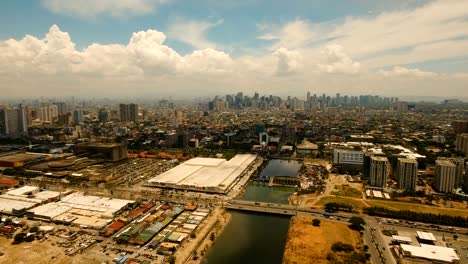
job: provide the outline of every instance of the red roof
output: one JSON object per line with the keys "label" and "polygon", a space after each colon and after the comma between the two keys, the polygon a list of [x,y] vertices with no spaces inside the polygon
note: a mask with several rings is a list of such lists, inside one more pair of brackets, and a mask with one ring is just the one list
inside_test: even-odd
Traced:
{"label": "red roof", "polygon": [[0,179],[0,185],[16,186],[20,184],[19,183],[17,180],[9,179]]}

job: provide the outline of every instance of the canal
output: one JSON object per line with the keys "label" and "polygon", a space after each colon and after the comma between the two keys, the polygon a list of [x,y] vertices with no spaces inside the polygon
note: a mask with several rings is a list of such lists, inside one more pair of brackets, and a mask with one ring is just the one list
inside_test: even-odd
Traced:
{"label": "canal", "polygon": [[[262,214],[231,211],[231,219],[208,253],[204,261],[207,264],[236,264],[241,263],[272,264],[281,263],[288,231],[290,218],[286,216],[279,216]],[[246,188],[245,192],[239,199],[255,201],[279,203],[288,204],[288,197],[294,192],[294,188],[276,187],[269,187],[260,183],[250,182]],[[302,163],[295,161],[275,160],[271,160],[268,164],[262,171],[260,175],[264,177],[277,176],[285,176],[296,177]]]}

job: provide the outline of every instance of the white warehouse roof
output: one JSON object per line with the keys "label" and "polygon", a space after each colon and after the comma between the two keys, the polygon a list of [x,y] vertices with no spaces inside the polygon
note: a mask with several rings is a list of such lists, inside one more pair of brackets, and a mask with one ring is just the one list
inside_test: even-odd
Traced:
{"label": "white warehouse roof", "polygon": [[420,239],[424,240],[433,241],[437,241],[437,240],[433,234],[431,233],[419,231],[417,231],[417,235]]}
{"label": "white warehouse roof", "polygon": [[187,161],[149,180],[148,183],[158,186],[165,186],[183,189],[194,189],[203,190],[208,187],[211,191],[225,192],[232,184],[247,168],[255,159],[256,155],[246,154],[238,154],[228,161],[224,159],[208,158],[195,158]]}
{"label": "white warehouse roof", "polygon": [[436,261],[440,262],[451,263],[460,259],[456,252],[455,252],[453,248],[443,247],[431,245],[423,244],[422,243],[420,247],[403,244],[400,245],[404,252],[411,255],[411,257],[416,258],[426,259],[432,261]]}

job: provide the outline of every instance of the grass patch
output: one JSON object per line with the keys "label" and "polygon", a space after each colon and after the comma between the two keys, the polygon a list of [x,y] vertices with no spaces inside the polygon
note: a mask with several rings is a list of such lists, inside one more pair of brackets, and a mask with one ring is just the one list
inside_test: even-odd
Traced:
{"label": "grass patch", "polygon": [[372,206],[377,206],[395,210],[407,210],[416,212],[427,213],[440,214],[452,216],[457,216],[468,217],[468,210],[464,209],[448,208],[443,208],[434,206],[418,204],[394,201],[368,200],[368,204]]}
{"label": "grass patch", "polygon": [[332,195],[349,197],[356,198],[361,198],[362,196],[362,192],[359,190],[355,188],[350,187],[350,186],[339,185],[334,188],[338,191],[335,191],[331,192]]}

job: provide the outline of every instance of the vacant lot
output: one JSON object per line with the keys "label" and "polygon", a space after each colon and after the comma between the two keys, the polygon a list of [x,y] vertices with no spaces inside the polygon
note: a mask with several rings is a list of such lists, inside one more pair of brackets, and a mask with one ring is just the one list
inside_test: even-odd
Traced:
{"label": "vacant lot", "polygon": [[12,263],[19,264],[74,264],[83,263],[98,264],[105,260],[105,258],[96,256],[93,254],[86,253],[80,254],[70,257],[64,254],[64,249],[56,246],[52,246],[49,241],[40,242],[36,241],[29,243],[26,242],[18,245],[11,245],[12,240],[4,237],[0,237],[0,251],[4,253],[4,255],[0,257],[0,264],[10,264]]}
{"label": "vacant lot", "polygon": [[316,202],[316,205],[319,206],[323,206],[327,203],[332,202],[340,203],[349,204],[357,208],[360,208],[367,207],[366,203],[359,199],[355,199],[342,197],[329,196],[325,196],[321,198],[320,199],[320,200]]}
{"label": "vacant lot", "polygon": [[320,219],[321,223],[319,227],[312,226],[312,217],[294,217],[288,232],[288,236],[283,259],[283,264],[302,264],[315,263],[322,264],[329,263],[326,258],[327,254],[331,251],[331,245],[336,242],[344,242],[355,246],[359,244],[361,240],[359,232],[349,229],[347,224],[324,219]]}
{"label": "vacant lot", "polygon": [[331,193],[332,195],[349,197],[356,198],[362,198],[362,192],[359,190],[355,188],[345,185],[336,185],[335,187],[335,191],[332,191]]}
{"label": "vacant lot", "polygon": [[430,213],[439,214],[443,214],[447,215],[456,216],[468,217],[468,210],[464,209],[449,208],[445,208],[427,205],[418,204],[402,202],[393,201],[375,200],[368,200],[367,203],[372,206],[377,206],[395,210],[410,210],[416,212]]}

